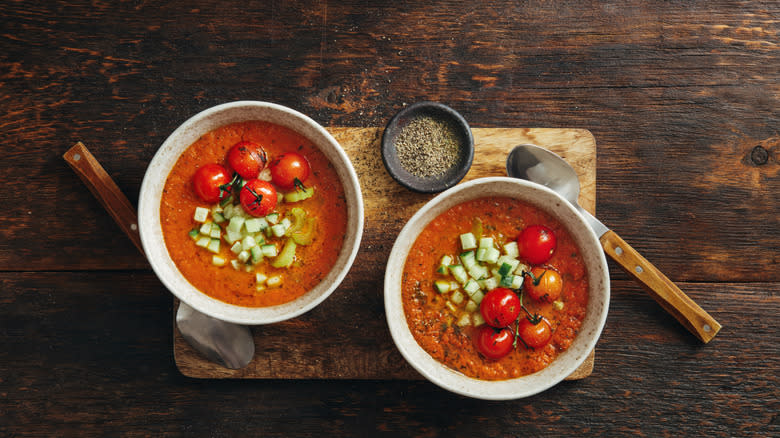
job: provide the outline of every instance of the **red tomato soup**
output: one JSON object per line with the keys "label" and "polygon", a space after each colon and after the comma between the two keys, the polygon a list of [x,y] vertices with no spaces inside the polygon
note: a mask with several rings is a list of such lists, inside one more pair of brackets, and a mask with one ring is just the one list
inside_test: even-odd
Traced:
{"label": "red tomato soup", "polygon": [[[308,139],[289,129],[269,122],[248,121],[223,126],[204,135],[183,152],[166,180],[160,207],[162,229],[167,249],[180,272],[195,287],[207,295],[230,304],[249,307],[273,306],[294,300],[318,284],[330,270],[338,257],[346,231],[347,213],[345,194],[336,172],[331,163]],[[268,165],[284,153],[294,152],[304,157],[312,169],[300,186],[313,193],[310,197],[287,202],[286,194],[294,192],[305,193],[301,188],[275,188],[283,196],[267,216],[256,218],[248,213],[237,200],[240,186],[233,186],[234,201],[208,203],[198,196],[193,188],[193,178],[197,169],[211,163],[220,164],[233,176],[226,158],[229,150],[240,141],[249,141],[260,145],[265,150]],[[278,236],[272,231],[273,219],[289,229],[297,223],[306,232],[304,241],[297,239],[288,267],[276,267],[272,264],[280,259],[292,234],[288,230]],[[243,218],[240,234],[228,234],[231,222],[229,211]],[[195,211],[199,207],[210,210],[206,221],[195,220]],[[263,229],[258,231],[247,226],[251,219]],[[242,246],[248,235],[255,244]],[[214,244],[210,247],[197,245],[201,241]],[[219,234],[210,236],[210,230]]]}
{"label": "red tomato soup", "polygon": [[[580,251],[567,231],[553,217],[537,208],[518,200],[500,197],[486,197],[456,205],[430,222],[418,236],[406,260],[402,282],[402,298],[408,326],[419,345],[439,362],[470,377],[487,380],[503,380],[527,375],[543,369],[572,344],[584,319],[588,298],[588,279]],[[545,318],[552,331],[551,338],[542,347],[530,348],[520,336],[509,353],[498,359],[488,359],[475,346],[474,337],[486,326],[479,307],[483,297],[501,281],[516,293],[525,308],[508,327],[514,338],[519,320],[529,318],[529,314]],[[485,260],[486,250],[475,264],[487,268],[487,276],[470,276],[480,287],[478,292],[471,293],[462,278],[455,278],[453,265],[467,265],[460,256],[466,252],[460,236],[467,233],[475,236],[478,247],[471,251],[479,254],[481,238],[493,239],[493,253],[497,250],[513,269],[508,272]],[[557,245],[550,258],[537,266],[527,263],[512,247],[523,229],[534,224],[542,224],[552,230],[557,240]],[[531,298],[524,290],[534,279],[524,272],[537,270],[555,270],[564,287],[555,299]],[[525,286],[508,286],[519,275]],[[452,264],[441,272],[442,258]]]}

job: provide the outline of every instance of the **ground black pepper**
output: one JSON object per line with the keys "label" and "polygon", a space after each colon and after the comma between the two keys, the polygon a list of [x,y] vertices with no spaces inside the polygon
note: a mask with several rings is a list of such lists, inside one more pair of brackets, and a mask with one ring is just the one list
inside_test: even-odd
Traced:
{"label": "ground black pepper", "polygon": [[409,172],[419,177],[432,177],[441,176],[458,163],[460,152],[460,141],[452,124],[448,121],[428,116],[421,116],[412,120],[400,130],[395,142],[396,153],[402,166]]}

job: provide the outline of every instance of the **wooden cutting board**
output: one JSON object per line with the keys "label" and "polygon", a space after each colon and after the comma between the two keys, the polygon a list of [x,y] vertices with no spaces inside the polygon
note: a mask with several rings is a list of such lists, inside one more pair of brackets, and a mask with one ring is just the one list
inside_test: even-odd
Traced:
{"label": "wooden cutting board", "polygon": [[[178,369],[186,376],[198,378],[349,379],[422,379],[420,375],[407,364],[394,345],[387,328],[383,306],[383,280],[386,261],[397,234],[413,213],[434,196],[410,192],[395,182],[384,169],[380,154],[381,128],[353,128],[336,127],[328,129],[350,157],[360,180],[365,209],[365,227],[360,249],[352,269],[338,289],[318,307],[295,319],[271,325],[253,327],[256,347],[255,359],[246,367],[239,370],[230,370],[210,362],[187,344],[174,325],[174,356]],[[577,171],[581,185],[579,204],[595,215],[596,184],[596,141],[589,131],[580,129],[538,128],[474,128],[475,152],[473,164],[464,181],[487,176],[505,176],[505,158],[516,144],[530,143],[547,148],[563,156]],[[594,352],[568,379],[573,380],[589,376],[593,370]]]}

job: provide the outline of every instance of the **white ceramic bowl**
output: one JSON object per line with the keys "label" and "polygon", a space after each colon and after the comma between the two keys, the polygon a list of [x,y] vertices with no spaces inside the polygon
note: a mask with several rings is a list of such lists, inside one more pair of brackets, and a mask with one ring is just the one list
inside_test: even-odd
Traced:
{"label": "white ceramic bowl", "polygon": [[[390,254],[385,274],[384,293],[386,316],[392,337],[398,349],[408,362],[427,379],[443,388],[462,395],[487,400],[501,400],[516,399],[533,395],[552,387],[574,372],[584,361],[595,346],[606,320],[610,295],[610,287],[607,263],[597,237],[585,221],[567,201],[551,190],[543,186],[518,179],[503,177],[490,177],[470,181],[454,187],[438,195],[422,207],[408,222],[399,234]],[[401,293],[402,275],[407,255],[422,229],[432,220],[451,207],[469,200],[489,196],[499,196],[515,198],[531,204],[551,214],[568,230],[580,249],[585,262],[589,281],[589,299],[586,316],[579,333],[571,346],[548,366],[539,372],[518,378],[499,381],[487,381],[468,377],[444,365],[433,358],[419,346],[408,327],[403,308]]]}
{"label": "white ceramic bowl", "polygon": [[[358,179],[349,159],[339,144],[325,129],[310,118],[292,109],[272,103],[253,101],[240,101],[220,105],[204,110],[186,121],[167,138],[155,155],[146,172],[141,188],[138,211],[139,231],[145,253],[155,273],[170,291],[178,298],[200,312],[225,321],[242,324],[253,325],[273,323],[298,316],[313,308],[327,298],[339,285],[352,265],[362,237],[364,219],[362,195]],[[165,246],[160,221],[160,200],[166,179],[182,152],[204,134],[223,125],[249,120],[268,121],[291,129],[312,141],[325,155],[334,166],[345,191],[348,212],[347,231],[339,256],[330,272],[318,285],[297,299],[281,305],[257,308],[236,306],[212,298],[192,286],[177,269]]]}

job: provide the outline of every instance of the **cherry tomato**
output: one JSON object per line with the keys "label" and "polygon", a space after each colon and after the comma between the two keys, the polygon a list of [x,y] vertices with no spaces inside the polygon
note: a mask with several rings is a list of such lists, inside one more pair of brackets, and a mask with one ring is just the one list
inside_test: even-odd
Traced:
{"label": "cherry tomato", "polygon": [[518,332],[519,336],[528,347],[533,348],[539,348],[545,346],[550,340],[552,336],[552,329],[549,323],[546,319],[542,318],[535,323],[535,324],[527,318],[522,318],[518,326]]}
{"label": "cherry tomato", "polygon": [[549,260],[555,250],[557,244],[557,240],[553,231],[549,228],[543,225],[532,225],[525,228],[517,238],[519,253],[519,257],[535,265],[541,264]]}
{"label": "cherry tomato", "polygon": [[258,179],[253,179],[246,183],[240,192],[240,202],[246,212],[253,216],[258,217],[267,215],[274,209],[277,203],[277,194],[276,190],[269,182]]}
{"label": "cherry tomato", "polygon": [[257,178],[265,166],[267,159],[265,151],[259,144],[249,141],[240,141],[231,147],[227,155],[227,159],[229,166],[243,178],[247,180]]}
{"label": "cherry tomato", "polygon": [[516,320],[521,310],[521,304],[518,296],[511,289],[499,287],[491,290],[484,297],[480,304],[480,311],[484,319],[490,326],[498,328],[505,327]]}
{"label": "cherry tomato", "polygon": [[294,152],[288,152],[279,156],[272,160],[269,166],[272,178],[272,182],[280,188],[288,190],[296,187],[296,180],[301,184],[309,177],[310,171],[310,167],[306,158],[299,154]]}
{"label": "cherry tomato", "polygon": [[563,281],[559,273],[553,269],[538,267],[531,268],[531,275],[526,276],[523,286],[525,291],[533,299],[539,302],[551,302],[557,300],[561,294],[563,285]]}
{"label": "cherry tomato", "polygon": [[209,203],[213,203],[228,196],[230,192],[230,186],[227,185],[232,181],[230,175],[224,167],[218,164],[212,163],[199,167],[193,177],[193,187],[196,194],[204,201]]}
{"label": "cherry tomato", "polygon": [[507,355],[513,349],[514,336],[513,332],[508,328],[497,329],[487,325],[483,325],[477,329],[473,342],[476,349],[486,358],[492,360],[497,360]]}

